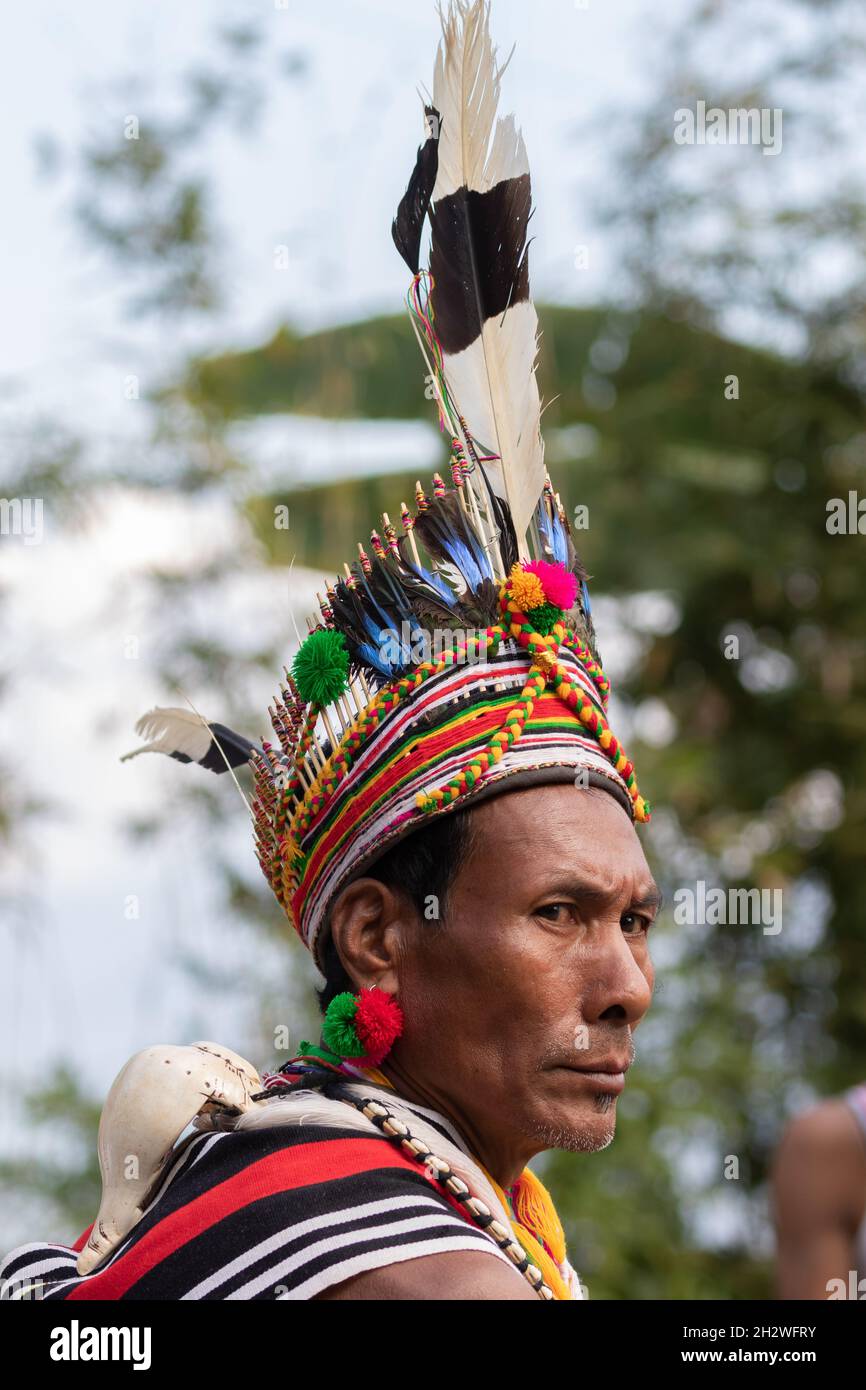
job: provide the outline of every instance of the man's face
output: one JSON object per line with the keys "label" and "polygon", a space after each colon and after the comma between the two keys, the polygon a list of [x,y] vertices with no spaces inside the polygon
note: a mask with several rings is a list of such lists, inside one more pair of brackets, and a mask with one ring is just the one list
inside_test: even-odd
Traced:
{"label": "man's face", "polygon": [[589,1075],[596,1066],[628,1066],[633,1056],[632,1032],[650,1005],[653,981],[647,934],[658,907],[657,890],[630,818],[611,795],[558,784],[500,795],[472,810],[473,847],[449,892],[444,930],[420,922],[400,965],[399,997],[407,1021],[400,1043],[401,1068],[422,1080],[432,1096],[448,1100],[448,1110],[481,1153],[511,1155],[521,1162],[520,1150],[558,1147],[594,1152],[612,1141],[622,1077]]}

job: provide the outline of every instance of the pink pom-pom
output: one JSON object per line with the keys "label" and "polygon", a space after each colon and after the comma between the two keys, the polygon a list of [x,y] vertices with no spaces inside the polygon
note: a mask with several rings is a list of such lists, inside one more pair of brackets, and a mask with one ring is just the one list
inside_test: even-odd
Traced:
{"label": "pink pom-pom", "polygon": [[535,574],[541,583],[548,602],[565,611],[569,610],[574,604],[577,592],[577,577],[562,564],[543,561],[532,561],[523,564],[524,571]]}
{"label": "pink pom-pom", "polygon": [[396,1039],[402,1032],[404,1019],[402,1011],[396,1000],[385,991],[372,987],[361,990],[354,1020],[354,1026],[360,1042],[365,1049],[365,1056],[361,1059],[354,1059],[376,1066],[382,1061]]}

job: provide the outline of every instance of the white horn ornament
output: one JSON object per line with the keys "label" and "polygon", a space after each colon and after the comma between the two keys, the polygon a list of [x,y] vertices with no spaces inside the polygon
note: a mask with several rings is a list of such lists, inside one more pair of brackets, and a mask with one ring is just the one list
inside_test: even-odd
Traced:
{"label": "white horn ornament", "polygon": [[98,1152],[102,1181],[102,1195],[99,1210],[90,1235],[75,1265],[79,1276],[92,1272],[129,1232],[143,1214],[143,1204],[178,1137],[193,1120],[201,1130],[214,1127],[210,1117],[219,1112],[245,1113],[256,1106],[250,1096],[265,1088],[257,1071],[250,1063],[221,1044],[200,1042],[186,1046],[154,1045],[134,1055],[121,1070],[110,1088],[101,1116],[98,1135]]}

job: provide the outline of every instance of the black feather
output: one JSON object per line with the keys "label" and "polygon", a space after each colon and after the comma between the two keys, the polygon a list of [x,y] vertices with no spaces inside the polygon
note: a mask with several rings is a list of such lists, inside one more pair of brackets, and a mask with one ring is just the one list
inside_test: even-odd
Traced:
{"label": "black feather", "polygon": [[506,575],[510,573],[512,566],[519,561],[519,548],[510,508],[505,500],[498,497],[488,485],[492,509],[498,530],[497,540]]}
{"label": "black feather", "polygon": [[420,248],[424,219],[427,212],[438,172],[438,142],[440,127],[440,116],[434,107],[425,105],[425,115],[430,136],[418,149],[415,165],[406,192],[401,200],[391,229],[394,242],[401,256],[415,276],[419,272]]}
{"label": "black feather", "polygon": [[[244,736],[219,723],[212,723],[208,726],[214,737],[204,757],[196,760],[199,765],[219,775],[227,771],[226,762],[233,768],[244,765],[248,762],[251,750],[259,747]],[[190,763],[194,760],[187,755],[179,752],[174,752],[169,755],[182,763]]]}
{"label": "black feather", "polygon": [[530,175],[522,174],[499,182],[484,193],[461,187],[453,193],[438,199],[431,212],[432,235],[430,272],[435,284],[430,296],[437,334],[445,354],[457,354],[477,339],[486,320],[502,315],[510,305],[530,299],[526,234],[531,208]]}

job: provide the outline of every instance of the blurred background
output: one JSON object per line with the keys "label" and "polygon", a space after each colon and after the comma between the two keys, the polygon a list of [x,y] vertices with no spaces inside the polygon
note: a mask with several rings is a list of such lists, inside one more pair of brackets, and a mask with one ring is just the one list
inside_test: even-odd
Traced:
{"label": "blurred background", "polygon": [[[95,1131],[106,1088],[131,1053],[156,1041],[220,1040],[266,1069],[280,1064],[275,1038],[317,1037],[311,962],[284,925],[255,862],[244,808],[230,782],[153,757],[122,765],[138,715],[155,704],[185,704],[255,735],[324,577],[336,572],[383,508],[393,515],[446,459],[403,300],[408,280],[389,233],[423,130],[417,87],[430,84],[439,28],[433,0],[334,0],[318,9],[274,0],[93,1],[70,9],[38,0],[6,16],[0,86],[6,184],[0,337],[0,496],[43,500],[42,536],[0,535],[0,1027],[2,1244],[76,1238],[98,1207]],[[517,44],[502,89],[525,134],[533,175],[531,279],[543,329],[539,365],[548,466],[568,508],[587,508],[582,543],[604,663],[614,686],[610,717],[656,810],[643,842],[665,892],[710,887],[782,890],[783,926],[681,924],[669,910],[654,934],[657,986],[611,1147],[601,1155],[549,1153],[534,1160],[565,1219],[571,1259],[595,1298],[768,1298],[773,1282],[767,1167],[787,1115],[866,1076],[866,666],[862,535],[828,533],[827,502],[866,494],[866,150],[866,11],[854,0],[671,1],[666,4],[493,0],[493,27],[502,58]],[[709,106],[777,109],[775,154],[756,144],[677,144],[674,113]]]}

